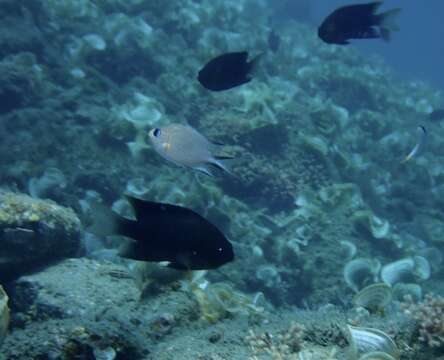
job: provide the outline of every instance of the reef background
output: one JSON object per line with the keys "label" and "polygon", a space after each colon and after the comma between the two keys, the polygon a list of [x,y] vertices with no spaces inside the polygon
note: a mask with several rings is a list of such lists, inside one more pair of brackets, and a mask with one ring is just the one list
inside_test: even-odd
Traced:
{"label": "reef background", "polygon": [[[0,359],[175,359],[229,359],[343,359],[349,346],[346,324],[375,327],[392,336],[405,359],[438,359],[443,350],[440,328],[429,327],[423,321],[444,308],[439,296],[444,294],[442,261],[444,189],[442,159],[442,124],[429,120],[428,113],[444,105],[442,92],[423,81],[402,80],[379,58],[366,56],[353,47],[326,46],[317,38],[314,26],[290,17],[274,28],[282,38],[278,53],[269,52],[267,41],[274,9],[267,0],[144,1],[140,0],[76,1],[46,0],[0,1],[0,210],[0,280],[9,298],[10,317],[0,305],[0,324],[9,317],[9,330],[2,344]],[[202,276],[185,277],[120,259],[115,255],[116,241],[99,239],[82,230],[92,221],[90,201],[101,201],[126,215],[129,207],[121,197],[125,191],[147,199],[187,205],[220,226],[234,244],[237,261]],[[148,129],[174,122],[188,123],[213,140],[227,144],[227,150],[238,157],[230,164],[235,177],[221,174],[212,179],[166,163],[145,143]],[[210,58],[224,52],[248,49],[254,55],[264,53],[259,71],[251,83],[223,93],[208,93],[196,80],[197,71]],[[394,299],[383,312],[371,313],[354,307],[353,296],[370,283],[389,282]],[[407,163],[400,162],[417,141],[416,126],[425,124],[429,135],[425,151]]]}

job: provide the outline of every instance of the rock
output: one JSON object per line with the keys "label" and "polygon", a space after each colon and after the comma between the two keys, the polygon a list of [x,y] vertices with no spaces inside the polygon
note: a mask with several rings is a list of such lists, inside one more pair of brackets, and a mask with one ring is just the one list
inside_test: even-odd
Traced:
{"label": "rock", "polygon": [[[109,263],[103,263],[82,258],[74,258],[61,261],[38,272],[21,277],[17,280],[8,283],[8,291],[13,316],[11,323],[12,332],[6,337],[0,352],[0,359],[18,360],[23,359],[97,359],[110,360],[114,358],[140,360],[144,358],[141,354],[153,345],[146,340],[155,338],[149,325],[173,308],[150,312],[147,307],[142,307],[137,301],[139,293],[132,279],[124,267]],[[134,325],[132,319],[138,319],[141,323]]]}
{"label": "rock", "polygon": [[10,280],[35,269],[39,266],[43,266],[51,262],[65,258],[77,256],[80,246],[80,237],[81,223],[75,213],[70,209],[62,207],[51,201],[46,201],[32,198],[28,196],[14,193],[0,192],[0,280]]}

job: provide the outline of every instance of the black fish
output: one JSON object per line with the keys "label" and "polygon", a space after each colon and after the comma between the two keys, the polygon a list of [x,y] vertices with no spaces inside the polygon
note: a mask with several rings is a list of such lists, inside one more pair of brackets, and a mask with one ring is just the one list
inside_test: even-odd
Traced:
{"label": "black fish", "polygon": [[395,17],[402,10],[398,8],[390,10],[380,14],[375,13],[378,8],[382,3],[382,1],[371,2],[371,3],[355,5],[345,6],[337,9],[326,18],[318,29],[318,36],[325,42],[331,44],[349,44],[348,39],[357,39],[382,38],[387,41],[390,39],[390,32],[399,29],[394,22]]}
{"label": "black fish", "polygon": [[248,55],[247,50],[242,52],[235,52],[223,54],[211,60],[199,71],[198,78],[199,82],[207,89],[214,91],[220,91],[229,89],[249,82],[252,78],[251,73],[255,66],[260,56],[260,55],[249,62],[247,61]]}
{"label": "black fish", "polygon": [[280,44],[280,36],[272,29],[269,34],[268,39],[268,44],[273,53],[275,53],[279,50]]}
{"label": "black fish", "polygon": [[429,119],[433,121],[439,121],[444,119],[444,109],[436,109],[429,113]]}
{"label": "black fish", "polygon": [[169,262],[168,266],[178,270],[190,270],[215,269],[234,259],[234,252],[231,244],[217,227],[198,214],[187,208],[168,204],[147,201],[132,197],[126,196],[134,211],[136,220],[132,220],[122,217],[108,209],[98,209],[96,204],[96,216],[95,223],[88,231],[103,236],[120,235],[128,238],[132,241],[120,249],[119,255],[133,260],[158,262],[165,261]]}

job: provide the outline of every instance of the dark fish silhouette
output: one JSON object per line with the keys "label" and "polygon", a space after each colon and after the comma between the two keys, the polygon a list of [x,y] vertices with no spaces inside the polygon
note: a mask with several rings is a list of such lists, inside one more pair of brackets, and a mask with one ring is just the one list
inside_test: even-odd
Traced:
{"label": "dark fish silhouette", "polygon": [[348,39],[358,39],[381,38],[387,41],[390,39],[391,31],[399,30],[397,26],[393,21],[402,9],[397,8],[379,14],[375,14],[382,1],[376,1],[370,3],[346,6],[339,8],[329,15],[323,22],[318,29],[318,36],[325,42],[331,44],[349,44]]}
{"label": "dark fish silhouette", "polygon": [[279,49],[281,40],[279,35],[272,29],[269,34],[268,39],[268,43],[270,50],[274,53],[276,53]]}
{"label": "dark fish silhouette", "polygon": [[231,244],[217,227],[198,214],[187,208],[179,206],[142,200],[134,197],[126,196],[134,211],[136,220],[132,220],[122,217],[110,210],[96,207],[96,218],[93,226],[87,230],[100,236],[119,235],[128,237],[131,241],[120,249],[120,256],[134,260],[159,262],[168,261],[168,266],[178,270],[192,270],[215,269],[234,259],[234,252]]}
{"label": "dark fish silhouette", "polygon": [[199,82],[207,89],[214,91],[223,91],[249,82],[252,78],[251,74],[260,56],[260,55],[248,62],[248,54],[247,50],[242,52],[236,52],[226,53],[216,57],[211,60],[199,71],[198,78]]}
{"label": "dark fish silhouette", "polygon": [[436,109],[429,113],[429,119],[433,121],[439,121],[444,119],[444,109]]}

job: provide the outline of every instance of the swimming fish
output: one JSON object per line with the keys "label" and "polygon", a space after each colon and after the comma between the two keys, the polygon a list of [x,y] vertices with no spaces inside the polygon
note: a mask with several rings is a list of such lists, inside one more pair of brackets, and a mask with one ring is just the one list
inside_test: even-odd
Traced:
{"label": "swimming fish", "polygon": [[418,136],[419,136],[417,144],[415,146],[403,160],[402,163],[409,161],[411,159],[422,150],[425,144],[427,136],[427,132],[425,127],[421,125],[417,127]]}
{"label": "swimming fish", "polygon": [[161,128],[155,128],[149,131],[149,139],[154,148],[157,153],[167,160],[181,166],[189,167],[202,172],[209,176],[213,176],[209,166],[213,166],[229,173],[231,173],[221,160],[233,158],[226,156],[215,156],[212,152],[217,144],[213,144],[191,126],[178,124],[171,124]]}
{"label": "swimming fish", "polygon": [[435,109],[428,115],[430,120],[435,121],[439,121],[444,119],[444,109]]}
{"label": "swimming fish", "polygon": [[279,49],[281,40],[279,34],[278,34],[272,29],[269,34],[268,39],[268,45],[270,49],[273,53],[276,53]]}
{"label": "swimming fish", "polygon": [[151,262],[160,262],[165,261],[169,262],[168,267],[180,270],[194,270],[215,269],[233,260],[234,256],[232,245],[218,228],[200,215],[187,208],[169,204],[147,201],[130,196],[126,196],[135,213],[135,221],[121,216],[109,209],[99,205],[93,206],[96,217],[94,225],[86,230],[100,236],[120,235],[128,238],[130,242],[122,246],[119,252],[120,256],[135,260]]}
{"label": "swimming fish", "polygon": [[382,38],[387,41],[390,39],[391,31],[399,30],[394,20],[401,10],[399,7],[379,14],[374,13],[382,3],[382,1],[376,1],[370,3],[345,6],[337,9],[324,20],[318,29],[318,37],[328,44],[340,44],[344,45],[349,43],[348,39],[357,39]]}
{"label": "swimming fish", "polygon": [[226,53],[216,57],[209,61],[198,73],[198,80],[202,86],[209,90],[216,91],[221,91],[230,89],[249,82],[252,80],[252,73],[261,55],[248,62],[248,51],[243,51],[241,52],[236,52]]}

